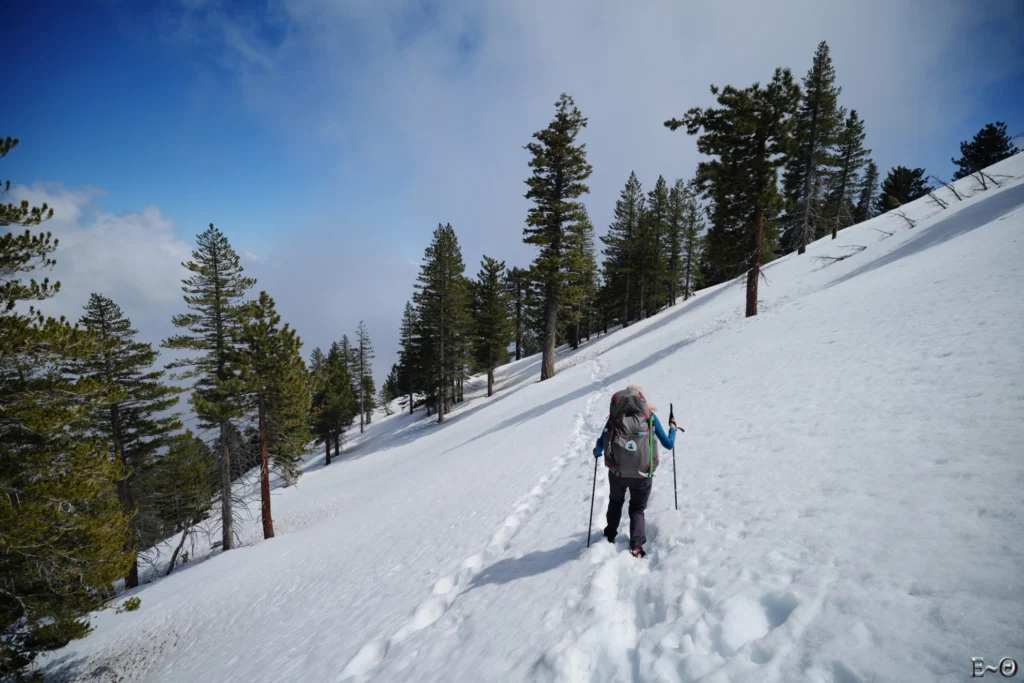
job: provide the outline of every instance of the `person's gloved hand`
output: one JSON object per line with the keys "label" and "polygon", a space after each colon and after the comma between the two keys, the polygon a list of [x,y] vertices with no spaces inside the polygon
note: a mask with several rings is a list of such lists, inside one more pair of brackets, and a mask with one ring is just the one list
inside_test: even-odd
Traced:
{"label": "person's gloved hand", "polygon": [[596,458],[600,458],[602,455],[598,450],[596,446],[592,452],[592,453],[596,460]]}
{"label": "person's gloved hand", "polygon": [[678,428],[677,424],[674,418],[670,418],[669,423],[670,428],[674,428],[672,429]]}

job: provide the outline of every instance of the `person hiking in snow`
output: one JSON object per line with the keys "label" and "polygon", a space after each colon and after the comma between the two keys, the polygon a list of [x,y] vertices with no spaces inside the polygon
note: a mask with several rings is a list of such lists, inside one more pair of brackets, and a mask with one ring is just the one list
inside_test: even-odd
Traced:
{"label": "person hiking in snow", "polygon": [[596,459],[603,455],[609,471],[610,494],[604,534],[610,543],[615,541],[627,490],[629,491],[630,545],[632,556],[643,558],[646,554],[642,547],[646,542],[644,514],[651,490],[653,477],[659,463],[659,458],[655,436],[665,449],[673,449],[677,424],[670,418],[668,435],[664,430],[655,412],[657,408],[644,397],[641,386],[631,385],[611,397],[610,415],[602,433],[598,438],[593,453]]}

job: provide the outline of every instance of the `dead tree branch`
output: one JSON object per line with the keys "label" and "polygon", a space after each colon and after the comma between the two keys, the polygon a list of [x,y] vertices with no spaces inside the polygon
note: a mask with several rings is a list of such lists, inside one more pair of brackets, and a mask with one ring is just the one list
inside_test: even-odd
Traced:
{"label": "dead tree branch", "polygon": [[930,177],[950,190],[957,199],[962,202],[963,198],[952,184],[942,180],[936,176],[932,175]]}
{"label": "dead tree branch", "polygon": [[886,231],[876,228],[872,228],[872,230],[876,231],[889,237],[893,236],[896,233]]}
{"label": "dead tree branch", "polygon": [[183,530],[180,542],[173,553],[166,572],[164,576],[169,576],[174,569],[179,554],[191,529],[191,524]]}
{"label": "dead tree branch", "polygon": [[851,245],[843,247],[843,248],[851,250],[850,252],[841,256],[819,256],[813,257],[819,261],[825,263],[826,266],[839,262],[866,250],[867,246],[857,245]]}
{"label": "dead tree branch", "polygon": [[943,200],[935,195],[933,191],[929,191],[928,193],[930,200],[936,204],[942,209],[948,208],[948,204]]}
{"label": "dead tree branch", "polygon": [[899,210],[895,210],[890,213],[905,220],[910,228],[915,228],[916,222],[907,216],[903,211]]}

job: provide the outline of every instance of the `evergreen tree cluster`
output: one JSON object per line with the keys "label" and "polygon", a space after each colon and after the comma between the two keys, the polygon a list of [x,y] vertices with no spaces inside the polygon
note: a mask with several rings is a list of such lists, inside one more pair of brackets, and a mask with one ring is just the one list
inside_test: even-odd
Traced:
{"label": "evergreen tree cluster", "polygon": [[[57,241],[50,233],[30,231],[53,216],[52,208],[21,203],[0,207],[0,295],[0,678],[21,678],[37,656],[89,633],[88,614],[104,606],[121,585],[128,589],[140,583],[139,553],[180,532],[167,573],[173,570],[191,533],[211,516],[213,502],[219,498],[223,549],[234,546],[232,482],[252,466],[260,466],[262,513],[265,537],[273,536],[269,491],[272,468],[290,482],[296,480],[309,435],[311,381],[300,352],[301,340],[279,317],[272,298],[264,291],[253,301],[246,298],[252,286],[227,238],[213,226],[198,236],[183,288],[187,312],[173,318],[181,333],[164,341],[164,347],[186,353],[166,367],[180,371],[172,378],[190,382],[192,406],[199,428],[218,433],[209,443],[186,429],[176,410],[183,387],[171,383],[152,345],[142,341],[116,301],[93,292],[77,324],[44,316],[31,305],[56,295],[61,284],[32,276],[53,266]],[[0,139],[0,159],[16,148],[17,139]]]}
{"label": "evergreen tree cluster", "polygon": [[338,341],[333,342],[325,355],[320,348],[313,349],[310,359],[309,392],[312,398],[310,410],[309,427],[315,442],[324,445],[326,465],[332,463],[331,449],[333,445],[334,458],[339,456],[343,445],[345,433],[358,419],[361,433],[365,430],[365,425],[370,423],[373,411],[377,408],[371,362],[375,355],[366,324],[361,321],[357,327],[355,345],[346,334]]}
{"label": "evergreen tree cluster", "polygon": [[614,219],[602,241],[604,245],[604,290],[600,299],[605,319],[614,320],[626,327],[632,321],[648,317],[667,305],[674,305],[679,298],[688,299],[701,281],[700,261],[702,248],[701,232],[704,228],[701,209],[694,191],[683,179],[676,180],[670,188],[663,176],[659,176],[653,189],[645,195],[636,173],[632,171],[615,205]]}
{"label": "evergreen tree cluster", "polygon": [[[781,218],[783,230],[781,248],[783,254],[795,250],[804,253],[809,243],[829,233],[835,238],[840,230],[857,222],[858,202],[866,186],[873,183],[867,169],[870,151],[864,147],[865,125],[856,110],[847,110],[838,103],[842,88],[836,84],[836,74],[827,42],[821,41],[815,53],[811,68],[804,79],[790,147],[788,151],[783,178],[785,209]],[[867,218],[873,216],[868,202]]]}

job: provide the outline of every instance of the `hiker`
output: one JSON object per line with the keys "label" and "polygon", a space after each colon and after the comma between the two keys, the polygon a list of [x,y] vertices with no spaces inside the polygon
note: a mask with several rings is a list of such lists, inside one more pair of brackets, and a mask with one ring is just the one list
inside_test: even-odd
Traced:
{"label": "hiker", "polygon": [[668,435],[664,430],[655,412],[657,408],[645,398],[641,386],[631,385],[612,396],[610,415],[602,433],[598,438],[593,454],[596,459],[603,455],[609,471],[610,494],[604,534],[609,542],[614,544],[627,491],[631,494],[628,511],[630,519],[630,546],[632,556],[641,558],[646,555],[643,546],[646,542],[644,513],[652,487],[652,479],[659,463],[658,451],[654,436],[665,449],[673,449],[677,424],[670,418]]}

